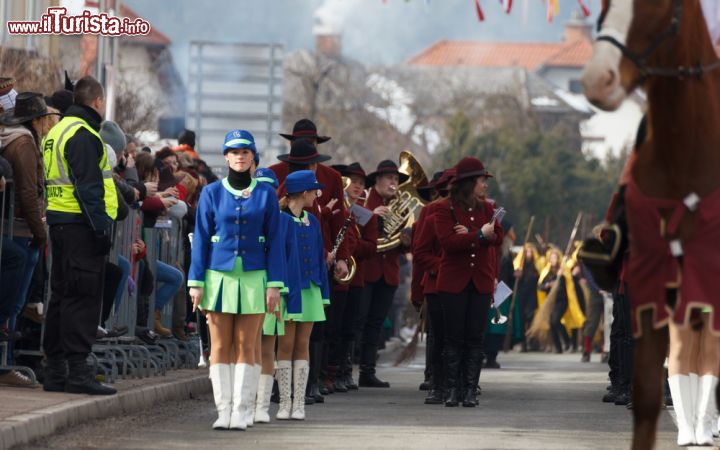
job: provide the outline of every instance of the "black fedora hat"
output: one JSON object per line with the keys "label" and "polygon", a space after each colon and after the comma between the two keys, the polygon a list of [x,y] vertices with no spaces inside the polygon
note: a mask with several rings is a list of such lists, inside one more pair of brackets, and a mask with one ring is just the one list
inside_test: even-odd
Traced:
{"label": "black fedora hat", "polygon": [[301,119],[295,123],[292,134],[288,134],[280,133],[280,136],[291,141],[304,138],[309,139],[316,139],[318,144],[320,144],[329,141],[331,138],[327,136],[319,136],[317,132],[317,126],[309,119]]}
{"label": "black fedora hat", "polygon": [[17,95],[14,108],[0,115],[0,124],[11,126],[30,121],[36,118],[44,116],[53,113],[49,113],[42,94],[30,92],[22,92]]}
{"label": "black fedora hat", "polygon": [[315,145],[308,139],[292,139],[291,149],[289,154],[279,155],[277,158],[281,161],[298,165],[310,165],[310,164],[323,162],[332,158],[327,155],[322,155],[318,153]]}
{"label": "black fedora hat", "polygon": [[55,91],[51,96],[45,96],[45,102],[47,106],[57,109],[63,115],[69,107],[73,104],[73,94],[71,91],[64,89]]}
{"label": "black fedora hat", "polygon": [[431,191],[438,188],[438,181],[441,179],[444,172],[440,171],[435,173],[434,174],[431,181],[426,184],[422,186],[417,187],[418,194],[426,201],[430,201],[430,195]]}
{"label": "black fedora hat", "polygon": [[348,165],[332,165],[331,167],[338,172],[343,176],[348,177],[352,175],[360,176],[363,178],[367,178],[366,173],[362,167],[358,162],[354,162]]}
{"label": "black fedora hat", "polygon": [[378,165],[376,171],[368,175],[366,179],[366,187],[370,187],[375,185],[377,177],[384,174],[398,174],[400,185],[409,179],[409,175],[400,172],[397,165],[394,161],[390,160],[382,160]]}

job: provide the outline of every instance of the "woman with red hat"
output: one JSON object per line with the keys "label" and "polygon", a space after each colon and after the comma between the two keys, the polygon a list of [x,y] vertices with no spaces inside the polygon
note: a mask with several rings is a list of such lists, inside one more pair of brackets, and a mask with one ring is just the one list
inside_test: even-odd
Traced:
{"label": "woman with red hat", "polygon": [[[455,178],[451,185],[449,198],[440,201],[436,209],[434,227],[442,250],[437,277],[437,291],[442,304],[444,325],[446,366],[445,372],[447,392],[445,406],[456,407],[461,401],[464,407],[476,407],[476,386],[479,378],[482,359],[483,338],[489,310],[495,286],[495,266],[490,248],[499,246],[503,240],[503,229],[494,219],[494,209],[490,203],[480,199],[486,195],[487,179],[492,176],[485,168],[481,161],[472,157],[465,157],[457,164]],[[460,367],[464,367],[465,380],[460,380]]]}

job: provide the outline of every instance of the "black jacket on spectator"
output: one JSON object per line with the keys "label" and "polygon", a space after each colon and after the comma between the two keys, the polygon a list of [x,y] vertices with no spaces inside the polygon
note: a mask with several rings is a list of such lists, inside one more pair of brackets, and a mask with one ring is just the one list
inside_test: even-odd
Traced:
{"label": "black jacket on spectator", "polygon": [[[109,235],[112,221],[106,212],[104,202],[104,189],[102,172],[99,168],[99,163],[106,149],[98,138],[82,127],[74,136],[67,141],[65,148],[65,155],[69,168],[69,177],[75,187],[75,194],[82,211],[82,215],[55,211],[47,211],[47,221],[48,225],[79,223],[84,223],[90,225],[96,235]],[[73,104],[66,112],[65,116],[77,117],[86,121],[94,130],[99,131],[102,118],[97,112],[88,106]]]}

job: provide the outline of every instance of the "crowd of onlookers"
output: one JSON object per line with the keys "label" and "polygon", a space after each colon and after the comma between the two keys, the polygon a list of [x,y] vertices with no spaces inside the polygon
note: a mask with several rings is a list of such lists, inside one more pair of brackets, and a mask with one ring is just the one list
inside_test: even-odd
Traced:
{"label": "crowd of onlookers", "polygon": [[[9,350],[7,361],[0,361],[0,384],[22,386],[33,384],[24,373],[7,367],[14,363],[32,367],[42,380],[40,357],[14,357],[14,350],[38,350],[45,311],[43,305],[49,290],[48,244],[46,178],[43,156],[45,138],[75,100],[70,89],[60,89],[47,96],[39,93],[19,92],[12,78],[0,78],[0,186],[3,215],[0,273],[0,343],[7,343]],[[142,228],[154,228],[158,222],[177,221],[184,237],[192,231],[197,201],[202,187],[217,179],[195,150],[195,132],[185,129],[179,136],[177,146],[167,146],[154,152],[113,121],[106,120],[101,123],[99,134],[106,146],[107,156],[118,197],[118,212],[115,226],[118,230],[133,209],[142,215]],[[148,261],[146,234],[141,232],[128,248],[115,248],[105,265],[101,315],[97,325],[97,339],[114,338],[128,333],[128,325],[109,320],[113,311],[118,311],[127,290],[137,290],[136,337],[152,345],[159,337],[172,337],[186,342],[187,325],[190,321],[185,285],[189,243],[185,242],[186,257],[173,265],[160,261]],[[172,328],[163,327],[161,311],[172,302]],[[155,302],[152,309],[148,302],[154,295]],[[154,317],[147,316],[153,310]]]}

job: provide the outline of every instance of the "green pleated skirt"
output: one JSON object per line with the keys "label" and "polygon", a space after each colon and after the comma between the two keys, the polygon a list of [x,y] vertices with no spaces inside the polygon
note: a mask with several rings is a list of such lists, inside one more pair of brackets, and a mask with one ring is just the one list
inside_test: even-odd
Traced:
{"label": "green pleated skirt", "polygon": [[264,314],[266,309],[266,295],[267,275],[265,270],[244,271],[241,258],[237,257],[232,271],[223,271],[207,270],[206,275],[202,301],[199,306],[206,311],[236,314]]}
{"label": "green pleated skirt", "polygon": [[299,322],[321,322],[326,320],[324,309],[325,304],[330,304],[328,300],[322,298],[321,289],[311,281],[309,288],[301,290],[302,304],[302,312],[297,314],[288,314],[288,320]]}
{"label": "green pleated skirt", "polygon": [[286,299],[286,295],[281,295],[280,306],[280,318],[278,321],[276,314],[266,313],[263,325],[263,335],[268,336],[284,336],[285,332],[285,322],[288,318]]}

